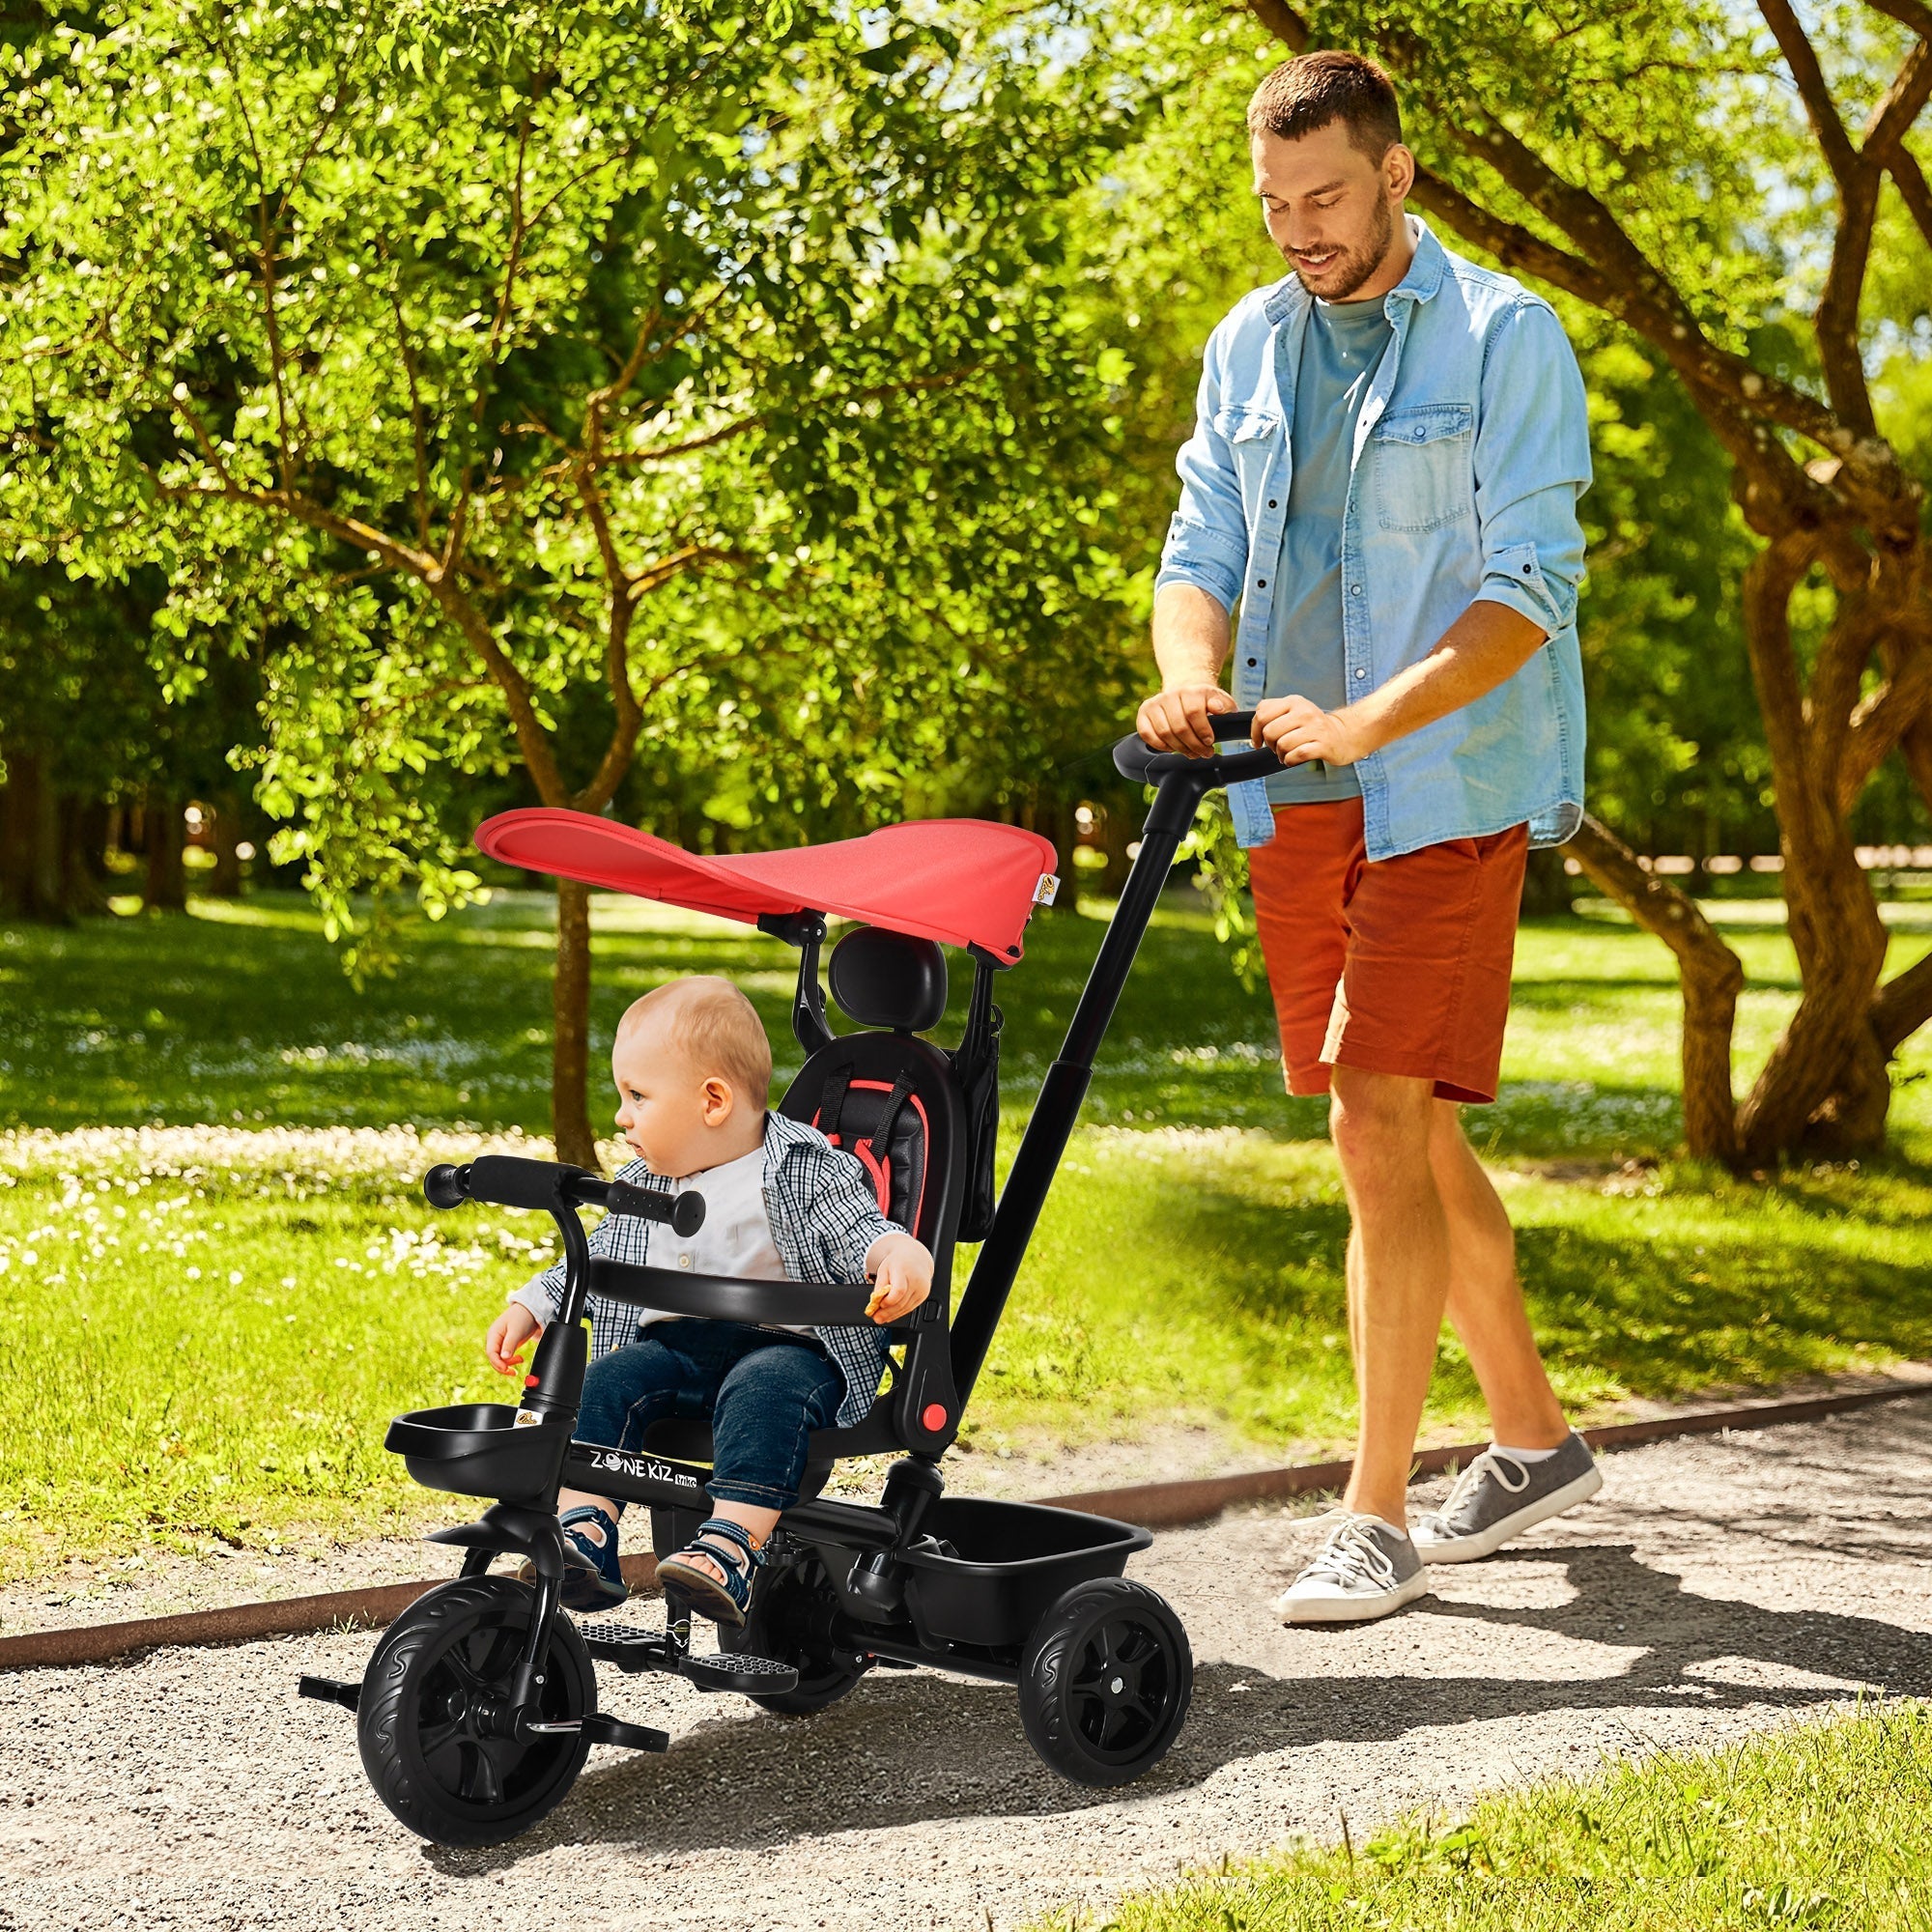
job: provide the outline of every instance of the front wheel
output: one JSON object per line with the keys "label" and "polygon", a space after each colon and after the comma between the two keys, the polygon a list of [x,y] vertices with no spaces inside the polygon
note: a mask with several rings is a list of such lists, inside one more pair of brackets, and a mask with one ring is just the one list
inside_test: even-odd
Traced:
{"label": "front wheel", "polygon": [[[400,1822],[430,1841],[451,1847],[499,1844],[529,1829],[562,1800],[582,1768],[590,1744],[580,1730],[520,1739],[502,1736],[493,1717],[509,1699],[534,1607],[534,1591],[510,1577],[486,1576],[450,1581],[423,1595],[390,1626],[368,1663],[357,1707],[357,1739],[364,1769],[379,1798]],[[536,1696],[541,1721],[580,1720],[596,1709],[595,1672],[573,1621],[557,1614]]]}
{"label": "front wheel", "polygon": [[1112,1577],[1082,1583],[1068,1590],[1044,1612],[1026,1645],[1019,1687],[1019,1711],[1027,1737],[1044,1762],[1074,1782],[1096,1787],[1122,1785],[1145,1774],[1166,1754],[1182,1726],[1191,1697],[1193,1659],[1183,1627],[1164,1599],[1142,1584]]}

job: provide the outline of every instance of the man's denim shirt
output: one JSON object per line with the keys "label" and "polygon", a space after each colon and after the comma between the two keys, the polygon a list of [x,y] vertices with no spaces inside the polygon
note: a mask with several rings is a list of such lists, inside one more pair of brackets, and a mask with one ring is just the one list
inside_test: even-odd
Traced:
{"label": "man's denim shirt", "polygon": [[[1473,600],[1516,609],[1548,635],[1520,670],[1477,700],[1359,760],[1368,858],[1378,861],[1450,839],[1487,836],[1527,821],[1533,844],[1560,843],[1580,824],[1585,717],[1575,611],[1584,552],[1575,505],[1591,479],[1585,396],[1575,357],[1551,308],[1513,280],[1449,253],[1419,219],[1407,217],[1415,253],[1406,276],[1383,300],[1393,335],[1359,412],[1342,538],[1345,672],[1350,696],[1364,695],[1427,656]],[[1288,429],[1310,298],[1293,274],[1246,298],[1213,331],[1205,353],[1196,429],[1177,459],[1182,486],[1156,583],[1190,582],[1238,613],[1233,695],[1244,710],[1263,698],[1271,611],[1293,466]],[[1273,815],[1259,780],[1230,790],[1239,843],[1254,846],[1273,837]]]}

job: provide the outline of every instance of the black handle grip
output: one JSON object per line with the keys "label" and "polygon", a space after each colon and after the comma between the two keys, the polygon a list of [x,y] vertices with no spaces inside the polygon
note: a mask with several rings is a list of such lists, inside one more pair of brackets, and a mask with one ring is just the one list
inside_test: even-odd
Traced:
{"label": "black handle grip", "polygon": [[[1270,749],[1255,748],[1229,755],[1196,757],[1186,753],[1155,751],[1134,733],[1117,742],[1112,755],[1118,772],[1131,782],[1153,783],[1176,772],[1193,772],[1209,787],[1235,783],[1270,775],[1285,768]],[[1253,711],[1209,713],[1209,725],[1217,743],[1249,738],[1253,724]]]}
{"label": "black handle grip", "polygon": [[701,1195],[688,1189],[674,1195],[619,1181],[610,1182],[604,1204],[612,1214],[630,1215],[668,1224],[679,1236],[688,1237],[697,1232],[705,1220],[706,1205]]}
{"label": "black handle grip", "polygon": [[442,1163],[432,1167],[423,1178],[422,1190],[429,1205],[440,1209],[455,1208],[467,1199],[467,1185],[468,1168]]}
{"label": "black handle grip", "polygon": [[425,1198],[438,1208],[452,1208],[468,1201],[552,1212],[563,1206],[600,1206],[614,1213],[626,1214],[668,1224],[679,1236],[689,1237],[701,1228],[707,1211],[702,1196],[688,1189],[675,1195],[611,1180],[575,1166],[512,1156],[483,1156],[464,1166],[439,1164],[427,1172],[422,1182]]}

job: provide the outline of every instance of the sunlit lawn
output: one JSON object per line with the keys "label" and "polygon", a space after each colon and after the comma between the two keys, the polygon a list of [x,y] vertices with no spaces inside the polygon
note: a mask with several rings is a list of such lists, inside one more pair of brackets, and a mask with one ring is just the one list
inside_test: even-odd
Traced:
{"label": "sunlit lawn", "polygon": [[[546,1115],[549,941],[543,899],[512,895],[411,938],[404,972],[357,992],[342,976],[300,901],[275,897],[65,932],[0,930],[0,1123],[24,1130],[0,1143],[0,1268],[30,1344],[0,1389],[0,1563],[18,1568],[62,1548],[113,1548],[147,1534],[266,1542],[295,1525],[371,1526],[420,1502],[379,1441],[395,1409],[499,1390],[476,1346],[503,1293],[540,1262],[546,1227],[524,1215],[430,1215],[412,1183],[437,1151],[395,1129],[542,1132]],[[1265,1007],[1235,981],[1202,917],[1179,900],[1149,936],[1074,1144],[968,1420],[978,1440],[1083,1437],[1178,1418],[1217,1426],[1248,1453],[1315,1454],[1344,1439],[1350,1403],[1339,1283],[1346,1220],[1320,1103],[1284,1100]],[[1748,1183],[1655,1159],[1675,1141],[1675,987],[1663,949],[1624,925],[1595,918],[1526,928],[1502,1102],[1466,1118],[1503,1175],[1538,1323],[1565,1396],[1580,1406],[1932,1352],[1932,1110],[1918,1047],[1903,1063],[1893,1157]],[[747,987],[782,1042],[792,954],[745,930],[600,900],[595,1031],[603,1040],[626,999],[674,972],[722,970]],[[1008,1150],[1101,932],[1096,919],[1055,917],[1036,924],[1026,963],[1006,981]],[[1741,1071],[1764,1054],[1796,991],[1787,943],[1749,904],[1730,913],[1753,980],[1741,1023]],[[1452,1350],[1437,1379],[1430,1427],[1451,1436],[1472,1425],[1475,1391]],[[1902,908],[1896,964],[1924,949],[1932,919]],[[131,1131],[144,1122],[219,1124],[222,1134]]]}
{"label": "sunlit lawn", "polygon": [[1925,1806],[1932,1794],[1932,1716],[1922,1704],[1899,1703],[1756,1738],[1714,1753],[1657,1753],[1584,1780],[1545,1783],[1486,1800],[1461,1820],[1419,1818],[1343,1846],[1303,1848],[1118,1904],[1104,1914],[1056,1918],[1039,1932],[1750,1932],[1779,1926],[1863,1932],[1925,1932],[1932,1922],[1925,1874]]}

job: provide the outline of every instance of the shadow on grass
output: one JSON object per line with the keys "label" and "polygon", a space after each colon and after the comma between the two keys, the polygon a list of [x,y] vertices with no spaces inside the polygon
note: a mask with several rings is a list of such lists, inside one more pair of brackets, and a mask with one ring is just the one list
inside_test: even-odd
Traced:
{"label": "shadow on grass", "polygon": [[[1664,1398],[1738,1384],[1767,1384],[1853,1363],[1859,1350],[1932,1356],[1932,1270],[1889,1230],[1918,1231],[1932,1214],[1932,1176],[1896,1162],[1879,1187],[1843,1173],[1756,1186],[1694,1175],[1685,1189],[1634,1199],[1548,1182],[1511,1192],[1520,1264],[1538,1334],[1553,1371],[1604,1390]],[[1208,1329],[1257,1387],[1323,1359],[1327,1336],[1344,1323],[1348,1213],[1324,1155],[1308,1149],[1271,1172],[1265,1147],[1249,1152],[1251,1185],[1228,1185],[1225,1165],[1194,1163],[1180,1185],[1172,1161],[1155,1164],[1141,1188],[1110,1170],[1085,1187],[1104,1189],[1105,1227],[1075,1228],[1065,1260],[1087,1284],[1078,1301],[1083,1323],[1099,1326],[1161,1313],[1178,1333]],[[1475,1390],[1452,1355],[1437,1385],[1437,1399],[1467,1400]]]}

